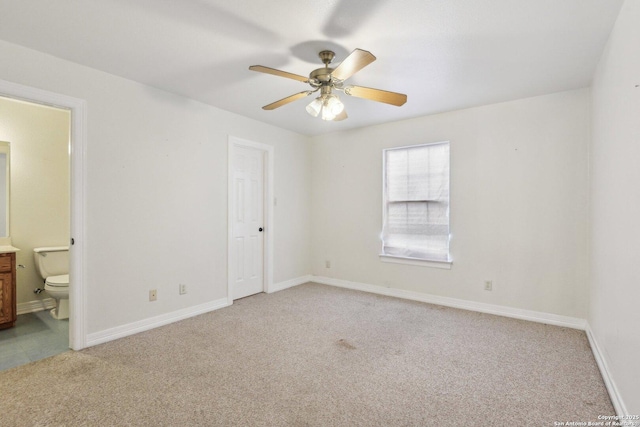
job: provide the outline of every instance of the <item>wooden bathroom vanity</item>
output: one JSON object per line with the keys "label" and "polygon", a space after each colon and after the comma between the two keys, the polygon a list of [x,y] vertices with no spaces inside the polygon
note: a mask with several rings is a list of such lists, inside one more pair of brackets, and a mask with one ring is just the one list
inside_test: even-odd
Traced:
{"label": "wooden bathroom vanity", "polygon": [[17,318],[16,295],[16,252],[0,252],[0,329],[13,327]]}

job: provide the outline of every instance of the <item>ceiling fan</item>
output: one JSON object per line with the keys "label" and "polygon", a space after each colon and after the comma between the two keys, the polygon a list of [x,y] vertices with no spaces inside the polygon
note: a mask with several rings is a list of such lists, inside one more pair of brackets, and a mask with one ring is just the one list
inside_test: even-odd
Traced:
{"label": "ceiling fan", "polygon": [[307,112],[314,117],[320,116],[323,120],[341,121],[347,118],[344,105],[333,91],[340,91],[348,95],[393,105],[400,106],[406,103],[407,96],[403,94],[365,87],[343,84],[347,79],[366,66],[375,61],[376,57],[369,52],[361,49],[355,49],[335,68],[328,67],[335,55],[333,51],[325,50],[320,52],[319,57],[325,66],[314,70],[307,77],[259,65],[249,66],[250,70],[274,75],[307,83],[314,89],[301,92],[287,97],[262,107],[265,110],[272,110],[320,91],[320,95],[306,107]]}

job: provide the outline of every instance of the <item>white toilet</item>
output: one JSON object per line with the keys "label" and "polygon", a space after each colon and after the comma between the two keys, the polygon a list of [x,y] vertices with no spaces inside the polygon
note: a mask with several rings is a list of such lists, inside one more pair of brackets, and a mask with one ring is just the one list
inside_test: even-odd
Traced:
{"label": "white toilet", "polygon": [[34,248],[34,253],[36,269],[42,278],[45,279],[45,290],[56,302],[56,307],[50,311],[53,318],[60,320],[69,318],[69,248],[65,246],[58,247],[46,247]]}

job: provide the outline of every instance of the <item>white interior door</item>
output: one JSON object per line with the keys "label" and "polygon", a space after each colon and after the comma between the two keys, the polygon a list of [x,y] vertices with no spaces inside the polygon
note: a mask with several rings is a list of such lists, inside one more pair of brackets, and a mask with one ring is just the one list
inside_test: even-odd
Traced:
{"label": "white interior door", "polygon": [[238,299],[264,291],[264,213],[264,152],[258,149],[235,146],[232,161],[232,216],[232,265],[233,282],[232,299]]}

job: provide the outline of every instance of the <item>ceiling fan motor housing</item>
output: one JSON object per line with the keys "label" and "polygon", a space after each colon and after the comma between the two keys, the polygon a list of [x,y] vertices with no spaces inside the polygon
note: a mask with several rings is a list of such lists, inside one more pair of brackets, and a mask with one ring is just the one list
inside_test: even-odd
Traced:
{"label": "ceiling fan motor housing", "polygon": [[314,80],[327,84],[331,81],[331,73],[332,73],[334,69],[332,68],[327,67],[323,67],[312,71],[309,76],[309,79],[313,81]]}

